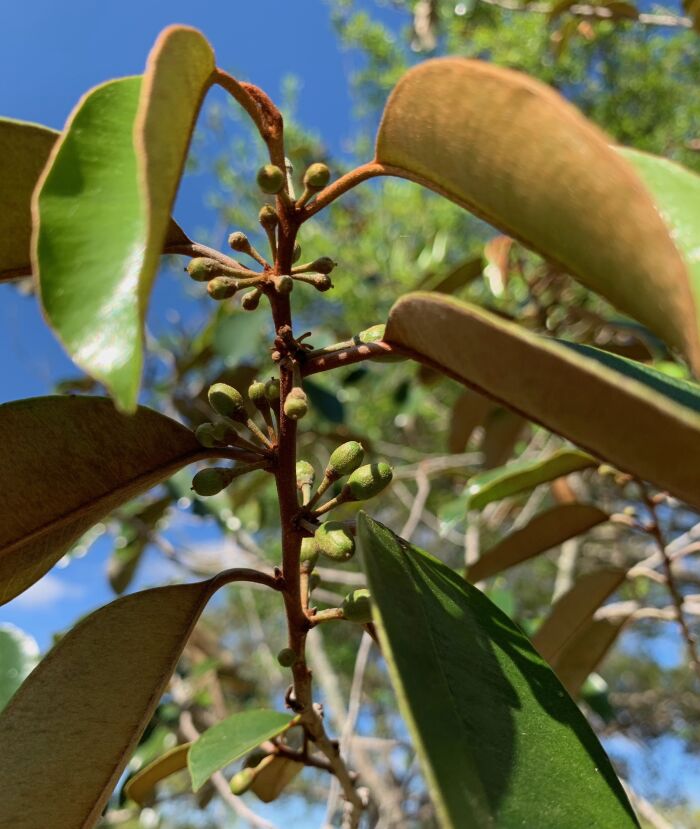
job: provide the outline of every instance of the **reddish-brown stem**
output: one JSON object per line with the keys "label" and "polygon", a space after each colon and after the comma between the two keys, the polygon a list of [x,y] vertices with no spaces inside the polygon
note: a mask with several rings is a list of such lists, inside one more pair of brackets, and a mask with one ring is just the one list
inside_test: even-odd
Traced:
{"label": "reddish-brown stem", "polygon": [[191,243],[176,244],[164,247],[164,254],[184,255],[192,258],[197,257],[204,257],[212,259],[232,269],[249,271],[242,264],[217,250],[201,244],[192,242]]}
{"label": "reddish-brown stem", "polygon": [[314,215],[345,193],[364,181],[380,175],[392,175],[395,168],[373,161],[352,170],[340,177],[318,193],[313,201],[301,210],[301,216],[303,221]]}
{"label": "reddish-brown stem", "polygon": [[347,366],[383,355],[403,354],[399,349],[383,341],[364,343],[354,346],[343,348],[305,360],[301,368],[302,375],[307,376],[341,367]]}

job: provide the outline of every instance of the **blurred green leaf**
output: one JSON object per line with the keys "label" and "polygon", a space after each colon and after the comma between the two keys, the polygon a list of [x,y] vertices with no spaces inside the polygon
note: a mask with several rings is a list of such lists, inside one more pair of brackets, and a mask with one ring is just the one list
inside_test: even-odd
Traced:
{"label": "blurred green leaf", "polygon": [[4,708],[38,661],[39,650],[37,642],[29,635],[14,625],[4,622],[0,627],[0,711]]}

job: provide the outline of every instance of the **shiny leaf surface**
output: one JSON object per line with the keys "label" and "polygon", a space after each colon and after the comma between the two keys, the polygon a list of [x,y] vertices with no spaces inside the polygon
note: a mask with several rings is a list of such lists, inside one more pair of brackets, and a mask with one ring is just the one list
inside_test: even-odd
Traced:
{"label": "shiny leaf surface", "polygon": [[393,534],[361,512],[358,525],[358,542],[373,601],[374,619],[401,711],[410,729],[442,827],[537,827],[544,829],[638,826],[608,759],[584,717],[519,628],[480,592],[442,563]]}

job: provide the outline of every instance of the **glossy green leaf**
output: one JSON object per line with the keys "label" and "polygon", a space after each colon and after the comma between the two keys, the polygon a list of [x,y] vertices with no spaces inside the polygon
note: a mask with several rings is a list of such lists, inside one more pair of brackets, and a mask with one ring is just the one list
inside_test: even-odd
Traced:
{"label": "glossy green leaf", "polygon": [[0,743],[3,747],[3,772],[0,776],[0,797],[3,824],[14,829],[36,829],[41,826],[86,829],[95,826],[106,803],[157,704],[174,669],[190,633],[205,604],[222,580],[152,589],[118,599],[89,615],[61,639],[22,685],[0,717]]}
{"label": "glossy green leaf", "polygon": [[35,225],[32,255],[34,272],[38,274],[42,305],[48,321],[74,361],[108,388],[122,410],[135,410],[143,360],[142,329],[150,292],[168,233],[170,214],[202,96],[208,87],[214,67],[213,53],[204,38],[195,30],[173,26],[162,34],[150,55],[143,79],[135,77],[111,81],[88,92],[73,111],[35,193],[33,209]]}
{"label": "glossy green leaf", "polygon": [[145,805],[157,784],[163,780],[181,770],[187,768],[187,756],[192,743],[183,743],[171,749],[150,763],[129,779],[124,788],[125,795],[141,806]]}
{"label": "glossy green leaf", "polygon": [[358,542],[373,601],[373,611],[379,638],[402,713],[412,735],[442,827],[457,829],[464,827],[566,829],[621,829],[638,825],[623,790],[602,747],[580,711],[519,628],[490,601],[441,562],[394,535],[361,512],[358,525]]}
{"label": "glossy green leaf", "polygon": [[9,449],[0,455],[0,490],[4,494],[0,503],[0,603],[7,602],[40,578],[86,530],[114,509],[169,476],[181,467],[213,454],[201,447],[187,428],[156,412],[141,406],[131,418],[118,413],[110,401],[104,398],[48,396],[0,405],[0,443]]}
{"label": "glossy green leaf", "polygon": [[252,710],[234,714],[204,732],[192,746],[188,758],[188,766],[192,780],[193,790],[197,791],[213,774],[241,757],[263,742],[280,734],[290,727],[294,720],[290,715],[272,710]]}
{"label": "glossy green leaf", "polygon": [[39,650],[37,642],[29,635],[14,625],[4,622],[0,627],[0,711],[4,708],[38,661]]}
{"label": "glossy green leaf", "polygon": [[555,665],[566,648],[592,619],[595,612],[612,593],[620,587],[626,576],[626,570],[619,568],[609,568],[594,571],[579,577],[571,588],[558,599],[550,613],[537,631],[532,640],[539,653],[551,664]]}
{"label": "glossy green leaf", "polygon": [[572,503],[554,507],[537,515],[524,526],[510,533],[489,549],[473,564],[469,568],[467,575],[470,581],[475,582],[488,578],[511,567],[524,562],[568,540],[584,533],[608,519],[608,515],[596,507],[588,505]]}
{"label": "glossy green leaf", "polygon": [[468,502],[468,509],[473,510],[481,509],[491,502],[515,495],[568,474],[595,466],[596,462],[590,455],[576,450],[562,449],[545,458],[538,458],[516,461],[506,466],[480,473],[469,479],[467,488]]}
{"label": "glossy green leaf", "polygon": [[521,73],[479,61],[449,58],[425,61],[405,75],[389,97],[377,137],[376,160],[386,166],[384,172],[414,180],[451,199],[559,265],[684,352],[696,370],[700,370],[700,343],[697,316],[688,270],[650,196],[632,166],[610,147],[607,137],[553,89]]}
{"label": "glossy green leaf", "polygon": [[634,362],[587,346],[573,346],[535,335],[482,309],[447,297],[418,293],[405,296],[392,307],[385,339],[409,354],[571,440],[586,450],[627,472],[649,481],[694,506],[700,507],[700,389],[695,384],[675,379]]}
{"label": "glossy green leaf", "polygon": [[7,119],[0,119],[0,180],[2,184],[0,191],[0,280],[30,274],[31,204],[32,193],[59,133],[44,126]]}

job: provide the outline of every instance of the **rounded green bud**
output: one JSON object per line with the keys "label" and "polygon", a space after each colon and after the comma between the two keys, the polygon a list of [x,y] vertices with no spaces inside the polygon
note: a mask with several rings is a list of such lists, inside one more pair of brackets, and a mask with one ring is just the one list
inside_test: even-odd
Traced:
{"label": "rounded green bud", "polygon": [[293,388],[286,397],[284,404],[284,412],[287,417],[293,420],[298,420],[304,417],[308,411],[308,402],[306,394],[299,388]]}
{"label": "rounded green bud", "polygon": [[262,293],[259,288],[255,288],[242,296],[241,305],[244,310],[251,311],[257,309]]}
{"label": "rounded green bud", "polygon": [[382,462],[375,464],[368,464],[360,467],[353,472],[348,479],[345,489],[349,490],[355,500],[366,500],[377,495],[391,482],[393,475],[393,470],[387,463]]}
{"label": "rounded green bud", "polygon": [[311,270],[316,271],[322,274],[330,274],[336,266],[338,264],[329,257],[321,257],[311,262],[309,268]]}
{"label": "rounded green bud", "polygon": [[228,238],[229,246],[234,250],[240,252],[248,252],[251,248],[248,238],[245,234],[239,231],[237,231],[230,234]]}
{"label": "rounded green bud", "polygon": [[271,205],[264,205],[259,212],[258,218],[261,225],[264,229],[274,230],[279,223],[279,217],[276,210]]}
{"label": "rounded green bud", "polygon": [[270,407],[265,394],[265,384],[259,381],[255,381],[248,387],[248,396],[252,403],[258,408],[262,407],[267,410]]}
{"label": "rounded green bud", "polygon": [[326,164],[318,162],[310,165],[304,174],[303,181],[304,186],[310,190],[321,190],[327,185],[330,179],[330,170]]}
{"label": "rounded green bud", "polygon": [[369,590],[365,588],[360,588],[347,595],[342,603],[342,607],[345,619],[355,623],[365,624],[372,621],[371,600]]}
{"label": "rounded green bud", "polygon": [[321,578],[319,574],[315,573],[312,573],[309,578],[309,591],[311,592],[321,585]]}
{"label": "rounded green bud", "polygon": [[306,570],[312,570],[319,558],[319,550],[316,541],[314,537],[306,537],[302,539],[300,555],[300,561],[302,565],[306,565]]}
{"label": "rounded green bud", "polygon": [[192,485],[192,489],[199,495],[204,497],[213,496],[219,493],[227,487],[231,481],[230,469],[214,467],[198,471],[193,478]]}
{"label": "rounded green bud", "polygon": [[192,259],[187,266],[186,269],[192,279],[196,281],[206,282],[222,272],[222,267],[219,263],[212,259],[204,257],[198,257]]}
{"label": "rounded green bud", "polygon": [[239,284],[237,280],[224,276],[217,276],[208,283],[207,290],[210,297],[218,301],[224,300],[233,297],[239,288]]}
{"label": "rounded green bud", "polygon": [[222,416],[227,417],[240,422],[246,422],[248,418],[247,412],[243,398],[239,391],[227,384],[223,383],[216,383],[211,386],[208,392],[208,401],[214,411]]}
{"label": "rounded green bud", "polygon": [[277,403],[280,399],[280,383],[278,379],[274,378],[270,378],[265,384],[265,394],[267,398],[271,403]]}
{"label": "rounded green bud", "polygon": [[199,425],[195,430],[195,436],[201,445],[207,448],[213,448],[220,445],[223,441],[222,431],[216,424],[206,422]]}
{"label": "rounded green bud", "polygon": [[315,471],[311,463],[305,460],[299,460],[296,464],[296,481],[298,487],[307,486],[313,486],[315,478]]}
{"label": "rounded green bud", "polygon": [[255,768],[270,754],[260,747],[255,747],[246,757],[244,761],[244,768]]}
{"label": "rounded green bud", "polygon": [[265,193],[272,195],[279,193],[283,189],[285,182],[285,173],[277,166],[272,164],[268,164],[259,169],[257,176],[257,182],[260,189]]}
{"label": "rounded green bud", "polygon": [[286,295],[290,294],[294,286],[294,281],[290,275],[282,275],[273,277],[273,283],[277,294]]}
{"label": "rounded green bud", "polygon": [[295,662],[297,657],[295,651],[288,647],[286,647],[279,651],[277,656],[277,660],[282,667],[291,667]]}
{"label": "rounded green bud", "polygon": [[326,469],[326,475],[336,479],[350,474],[360,467],[364,458],[364,450],[361,444],[356,441],[349,441],[337,447],[330,456]]}
{"label": "rounded green bud", "polygon": [[319,552],[329,558],[339,562],[348,561],[355,553],[355,540],[343,523],[336,521],[328,521],[320,526],[316,531],[314,536]]}
{"label": "rounded green bud", "polygon": [[245,768],[233,775],[230,781],[230,790],[234,795],[239,796],[245,793],[251,786],[256,776],[253,768]]}
{"label": "rounded green bud", "polygon": [[301,256],[302,251],[301,246],[298,242],[295,242],[292,255],[292,263],[296,263]]}

